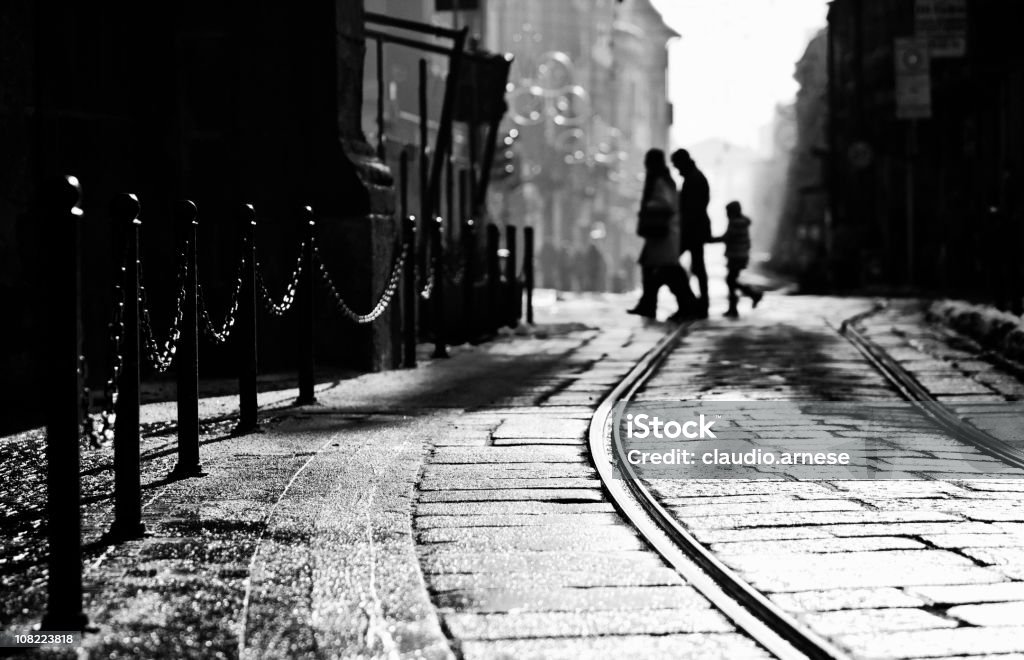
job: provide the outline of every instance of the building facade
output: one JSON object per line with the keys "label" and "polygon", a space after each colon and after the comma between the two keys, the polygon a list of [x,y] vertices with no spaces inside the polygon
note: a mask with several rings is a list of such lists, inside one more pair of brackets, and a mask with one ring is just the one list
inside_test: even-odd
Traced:
{"label": "building facade", "polygon": [[[829,174],[834,224],[833,271],[844,284],[913,284],[956,295],[987,299],[1020,311],[1022,289],[1021,250],[1024,207],[1021,182],[1024,171],[1024,51],[1016,47],[1018,27],[1024,23],[1024,5],[1015,2],[898,0],[881,4],[864,0],[832,0],[829,13],[830,146]],[[930,62],[930,111],[916,119],[898,117],[896,38],[925,38]]]}
{"label": "building facade", "polygon": [[[240,257],[240,205],[252,202],[257,212],[257,246],[269,286],[283,291],[304,230],[299,215],[300,204],[314,206],[322,256],[351,307],[368,310],[385,284],[395,232],[393,177],[364,138],[360,116],[364,48],[362,3],[348,0],[292,6],[272,0],[216,3],[180,1],[155,14],[149,7],[79,5],[46,1],[7,3],[0,21],[0,132],[0,293],[8,304],[0,347],[0,381],[4,410],[0,422],[29,419],[47,399],[45,364],[47,240],[54,228],[36,212],[45,182],[65,173],[77,176],[83,187],[83,321],[89,385],[98,392],[110,372],[109,328],[114,307],[113,283],[123,255],[107,209],[115,193],[136,192],[142,204],[142,257],[153,324],[160,335],[174,317],[176,246],[182,234],[170,215],[174,201],[189,197],[199,208],[199,273],[210,314],[220,318],[228,309]],[[319,311],[317,355],[320,363],[367,369],[395,367],[391,315],[363,327],[352,324],[325,303]],[[291,325],[266,322],[260,328],[260,370],[293,369]],[[233,374],[231,351],[202,345],[204,375]]]}

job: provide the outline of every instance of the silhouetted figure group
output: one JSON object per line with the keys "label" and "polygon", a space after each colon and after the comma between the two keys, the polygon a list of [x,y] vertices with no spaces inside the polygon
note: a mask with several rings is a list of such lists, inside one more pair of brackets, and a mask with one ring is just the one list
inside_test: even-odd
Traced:
{"label": "silhouetted figure group", "polygon": [[[637,233],[645,240],[639,259],[642,278],[642,294],[639,303],[628,312],[652,319],[656,316],[658,291],[665,284],[676,298],[678,310],[668,318],[674,322],[707,318],[709,306],[708,281],[704,258],[704,243],[724,242],[727,265],[726,282],[729,288],[729,307],[725,317],[737,318],[739,297],[745,295],[751,298],[753,308],[760,302],[763,293],[739,282],[739,274],[749,264],[750,246],[750,219],[743,215],[740,203],[733,201],[725,206],[730,225],[722,236],[712,237],[710,220],[707,210],[710,199],[710,187],[707,179],[686,150],[680,148],[671,154],[671,162],[684,180],[678,195],[662,149],[650,149],[645,156],[645,179],[638,217]],[[700,297],[695,296],[689,285],[689,275],[680,263],[681,256],[690,252],[691,268],[698,281]]]}

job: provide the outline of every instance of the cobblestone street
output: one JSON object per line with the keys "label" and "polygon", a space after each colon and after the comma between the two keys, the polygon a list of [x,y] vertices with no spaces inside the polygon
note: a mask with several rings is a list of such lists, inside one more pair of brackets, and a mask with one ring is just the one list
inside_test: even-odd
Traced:
{"label": "cobblestone street", "polygon": [[[96,657],[214,654],[271,657],[290,655],[465,658],[580,657],[769,657],[773,654],[662,558],[607,496],[587,447],[588,430],[597,405],[673,327],[624,315],[628,301],[618,296],[571,296],[565,301],[545,300],[533,333],[462,350],[415,371],[370,375],[319,387],[317,406],[281,407],[289,392],[267,393],[261,434],[229,438],[215,421],[204,429],[204,477],[168,481],[166,405],[146,406],[145,539],[109,545],[100,538],[110,520],[109,469],[100,453],[88,466],[86,606],[98,631],[86,637],[85,648]],[[893,418],[828,419],[796,413],[785,421],[755,415],[745,423],[761,437],[808,443],[867,434],[879,440],[871,459],[888,468],[886,480],[649,479],[657,498],[698,541],[780,609],[854,658],[1018,657],[1024,630],[1024,483],[1013,479],[948,479],[951,466],[996,461],[921,420],[908,426]],[[844,320],[860,315],[859,327],[940,397],[957,402],[964,415],[983,402],[1020,399],[1021,383],[964,338],[929,322],[916,302],[896,302],[878,310],[870,300],[770,295],[762,307],[738,320],[712,319],[690,325],[634,399],[788,406],[789,415],[801,401],[892,402],[899,398],[893,387],[838,330]],[[6,630],[23,630],[36,620],[43,583],[32,507],[7,522],[19,531],[2,550]],[[34,478],[9,480],[5,502],[39,501]],[[980,416],[991,432],[1020,445],[1020,421]],[[204,418],[232,413],[228,400],[205,400]],[[39,451],[30,433],[3,440],[12,449]]]}
{"label": "cobblestone street", "polygon": [[[994,460],[925,424],[913,432],[880,418],[872,422],[795,415],[748,422],[763,438],[823,439],[871,433],[894,463],[904,470],[913,460],[913,472],[891,473],[887,481],[836,481],[658,480],[651,483],[663,503],[704,544],[780,607],[859,658],[952,656],[981,657],[1020,651],[1021,617],[1024,613],[1021,546],[1024,532],[1024,485],[1018,480],[944,480],[943,475],[962,463]],[[857,349],[836,332],[840,320],[863,312],[863,302],[785,298],[739,324],[719,324],[693,329],[640,394],[638,399],[878,401],[897,397],[882,375],[868,368]],[[959,402],[1019,400],[1022,384],[981,359],[967,341],[927,324],[917,304],[897,303],[862,322],[868,335],[888,348],[938,399]],[[1020,438],[1020,417],[997,429]]]}

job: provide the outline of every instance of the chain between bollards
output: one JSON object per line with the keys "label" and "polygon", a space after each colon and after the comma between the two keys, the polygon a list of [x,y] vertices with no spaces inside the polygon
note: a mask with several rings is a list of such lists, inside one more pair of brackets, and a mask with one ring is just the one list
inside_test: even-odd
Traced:
{"label": "chain between bollards", "polygon": [[111,215],[118,231],[127,243],[127,256],[123,273],[124,298],[122,351],[123,359],[118,394],[114,441],[115,515],[110,534],[117,539],[136,538],[144,534],[144,526],[141,520],[140,410],[140,342],[139,235],[141,224],[139,217],[140,205],[136,196],[131,194],[120,194],[112,202]]}
{"label": "chain between bollards", "polygon": [[298,318],[299,395],[296,404],[307,405],[317,402],[314,391],[315,381],[314,347],[315,335],[315,270],[313,266],[315,230],[315,217],[311,206],[303,206],[300,217],[305,235],[303,260],[304,258],[305,267],[302,273],[297,294]]}
{"label": "chain between bollards", "polygon": [[82,373],[80,367],[81,343],[81,288],[80,225],[83,213],[79,205],[81,190],[76,177],[66,176],[59,180],[52,190],[45,190],[47,208],[42,208],[44,222],[50,223],[53,260],[49,269],[48,332],[49,379],[54,388],[55,404],[49,407],[46,426],[48,551],[47,604],[41,630],[66,631],[82,631],[89,621],[83,610],[81,520],[80,443]]}
{"label": "chain between bollards", "polygon": [[258,431],[257,375],[257,342],[256,259],[255,240],[256,218],[254,207],[250,204],[244,204],[240,212],[240,229],[242,236],[244,266],[242,270],[242,283],[239,298],[237,338],[236,344],[239,374],[239,420],[234,430],[235,436]]}
{"label": "chain between bollards", "polygon": [[182,234],[185,246],[184,253],[186,267],[181,315],[181,328],[176,358],[177,370],[178,462],[173,472],[177,476],[187,476],[201,474],[201,464],[199,451],[198,326],[198,277],[197,264],[198,212],[195,204],[188,200],[182,200],[175,206],[174,215]]}

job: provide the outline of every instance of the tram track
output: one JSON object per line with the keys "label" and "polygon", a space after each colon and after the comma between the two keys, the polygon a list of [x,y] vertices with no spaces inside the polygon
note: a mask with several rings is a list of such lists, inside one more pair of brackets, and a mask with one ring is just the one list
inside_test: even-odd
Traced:
{"label": "tram track", "polygon": [[[647,543],[651,545],[673,569],[755,642],[778,658],[850,658],[849,654],[780,608],[721,560],[692,534],[666,509],[625,458],[625,452],[620,443],[612,439],[613,411],[617,403],[631,400],[657,372],[691,326],[684,324],[669,333],[602,399],[590,422],[588,441],[591,460],[612,503]],[[936,398],[884,348],[872,340],[858,327],[858,323],[883,310],[885,305],[876,306],[829,327],[857,348],[871,367],[882,375],[901,397],[914,405],[936,426],[956,439],[1014,467],[1024,469],[1024,452],[976,427]]]}
{"label": "tram track", "polygon": [[883,310],[885,305],[876,305],[871,309],[844,320],[835,330],[857,348],[865,358],[897,391],[905,399],[913,404],[937,426],[958,440],[1014,467],[1024,470],[1024,452],[980,429],[963,419],[929,392],[919,381],[881,346],[872,340],[856,325]]}
{"label": "tram track", "polygon": [[[690,326],[683,324],[667,335],[603,398],[591,420],[588,436],[590,456],[605,490],[616,508],[669,565],[747,635],[775,656],[783,660],[845,658],[849,656],[778,607],[726,565],[692,535],[661,505],[624,458],[621,447],[609,439],[613,408],[619,401],[628,401],[656,372]],[[621,469],[621,476],[615,476],[615,469]]]}

